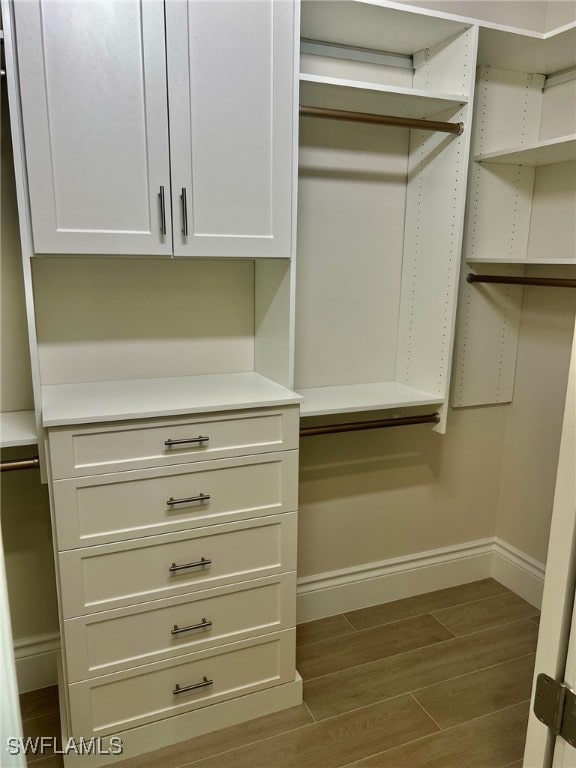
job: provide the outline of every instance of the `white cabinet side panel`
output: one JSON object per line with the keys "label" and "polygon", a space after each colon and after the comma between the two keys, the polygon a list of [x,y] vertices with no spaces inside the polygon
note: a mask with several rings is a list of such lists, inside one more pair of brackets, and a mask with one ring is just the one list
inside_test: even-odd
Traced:
{"label": "white cabinet side panel", "polygon": [[[460,251],[464,210],[464,193],[467,164],[466,138],[412,131],[410,168],[408,191],[396,380],[431,393],[445,394],[450,360],[460,258]],[[455,115],[454,121],[464,118],[469,109],[465,108]]]}
{"label": "white cabinet side panel", "polygon": [[[466,275],[472,270],[465,266],[461,278],[458,319],[455,350],[452,395],[452,406],[460,407],[510,402],[513,397],[516,360],[523,291],[522,286],[506,285],[472,284],[466,283]],[[523,275],[525,266],[491,265],[472,271],[499,275]]]}
{"label": "white cabinet side panel", "polygon": [[[163,5],[160,1],[116,0],[75,3],[57,1],[45,3],[29,2],[15,4],[16,25],[30,198],[35,252],[45,253],[171,254],[168,130]],[[161,234],[160,186],[165,194],[167,234]]]}
{"label": "white cabinet side panel", "polygon": [[[167,3],[167,40],[170,105],[172,174],[175,206],[175,254],[180,256],[289,257],[291,243],[292,173],[294,110],[293,68],[294,54],[294,3],[271,0],[222,1],[192,0]],[[184,233],[184,204],[180,196],[186,189],[186,210],[188,234]]]}
{"label": "white cabinet side panel", "polygon": [[[408,185],[396,380],[417,388],[446,397],[449,387],[464,218],[466,181],[471,139],[471,104],[433,116],[438,120],[464,123],[464,132],[459,136],[419,131],[411,131]],[[424,53],[426,62],[416,69],[414,87],[450,87],[471,98],[474,90],[474,65],[477,47],[478,33],[475,27],[455,39]],[[445,68],[458,72],[446,82],[442,72]],[[437,431],[445,432],[446,416],[444,411]]]}

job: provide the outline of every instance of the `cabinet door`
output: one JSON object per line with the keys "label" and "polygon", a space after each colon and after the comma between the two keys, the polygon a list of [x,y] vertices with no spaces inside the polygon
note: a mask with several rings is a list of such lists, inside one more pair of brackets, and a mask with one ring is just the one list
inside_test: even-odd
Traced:
{"label": "cabinet door", "polygon": [[294,2],[290,0],[171,0],[166,6],[172,180],[174,195],[174,252],[176,256],[289,257],[291,244],[292,172],[294,125]]}
{"label": "cabinet door", "polygon": [[15,3],[16,33],[34,248],[39,253],[166,254],[172,253],[164,10],[160,0],[31,0]]}

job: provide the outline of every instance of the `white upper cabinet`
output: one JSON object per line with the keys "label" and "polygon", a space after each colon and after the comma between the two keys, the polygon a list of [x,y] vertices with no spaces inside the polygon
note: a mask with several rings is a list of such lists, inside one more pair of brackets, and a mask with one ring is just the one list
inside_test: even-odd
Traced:
{"label": "white upper cabinet", "polygon": [[158,0],[43,1],[15,2],[15,14],[24,133],[34,247],[36,253],[171,254],[172,250],[164,8]]}
{"label": "white upper cabinet", "polygon": [[291,249],[291,226],[294,123],[294,3],[283,0],[168,0],[166,10],[172,180],[174,212],[174,254],[178,256],[289,257]]}
{"label": "white upper cabinet", "polygon": [[36,253],[258,257],[290,257],[291,248],[292,190],[295,122],[294,97],[295,3],[282,0],[98,0],[30,0],[14,3],[26,158],[34,249]]}

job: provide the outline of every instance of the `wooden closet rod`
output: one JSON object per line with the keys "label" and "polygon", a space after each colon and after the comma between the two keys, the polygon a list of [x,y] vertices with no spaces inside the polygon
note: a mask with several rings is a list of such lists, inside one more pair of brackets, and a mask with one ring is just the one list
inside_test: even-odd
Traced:
{"label": "wooden closet rod", "polygon": [[576,279],[564,278],[531,277],[517,276],[509,276],[481,275],[469,273],[466,278],[468,283],[482,283],[511,284],[531,286],[563,287],[572,288],[576,288]]}
{"label": "wooden closet rod", "polygon": [[0,472],[20,470],[36,468],[40,467],[39,457],[37,456],[32,458],[17,460],[9,460],[0,462]]}
{"label": "wooden closet rod", "polygon": [[432,413],[419,416],[412,416],[392,418],[372,421],[354,422],[313,427],[304,427],[300,429],[300,436],[303,437],[346,432],[361,431],[375,429],[430,423],[439,423],[440,417],[438,413]]}
{"label": "wooden closet rod", "polygon": [[375,114],[304,106],[300,106],[300,112],[301,116],[375,124],[399,127],[405,127],[461,135],[465,125],[461,122],[456,123],[433,121],[422,119],[408,118]]}

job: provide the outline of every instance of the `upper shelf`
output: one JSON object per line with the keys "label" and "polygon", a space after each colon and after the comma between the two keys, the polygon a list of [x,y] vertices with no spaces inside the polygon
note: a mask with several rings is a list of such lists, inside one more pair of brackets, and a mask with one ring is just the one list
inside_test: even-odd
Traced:
{"label": "upper shelf", "polygon": [[410,118],[427,118],[450,108],[456,108],[467,102],[467,98],[460,95],[423,91],[410,88],[399,87],[303,73],[300,77],[300,101],[302,105],[333,109],[337,109]]}
{"label": "upper shelf", "polygon": [[300,411],[302,416],[318,416],[334,414],[427,405],[439,405],[443,403],[443,398],[397,382],[384,382],[378,383],[359,384],[309,388],[296,390],[304,398]]}
{"label": "upper shelf", "polygon": [[311,1],[303,0],[301,15],[301,34],[303,38],[403,54],[411,55],[423,49],[432,47],[457,35],[471,26],[472,22],[418,8],[391,3],[350,0],[329,0]]}
{"label": "upper shelf", "polygon": [[537,73],[547,75],[556,73],[576,66],[576,25],[569,25],[553,32],[543,34],[517,29],[490,28],[482,25],[480,29],[478,56],[478,64],[524,72]]}
{"label": "upper shelf", "polygon": [[17,411],[0,413],[0,447],[4,448],[33,445],[37,445],[37,435],[35,417],[34,411],[31,410],[27,411]]}
{"label": "upper shelf", "polygon": [[474,159],[479,162],[513,165],[540,166],[571,161],[576,159],[576,134],[565,136],[515,147],[477,155]]}
{"label": "upper shelf", "polygon": [[190,414],[222,410],[236,410],[245,408],[270,407],[300,403],[300,396],[255,372],[174,377],[166,378],[49,385],[42,388],[43,423],[45,427]]}
{"label": "upper shelf", "polygon": [[434,46],[453,37],[474,25],[478,25],[480,29],[478,64],[494,66],[500,68],[548,75],[576,66],[576,24],[569,24],[546,33],[418,7],[380,0],[305,0],[302,4],[302,37],[311,39],[409,55]]}

